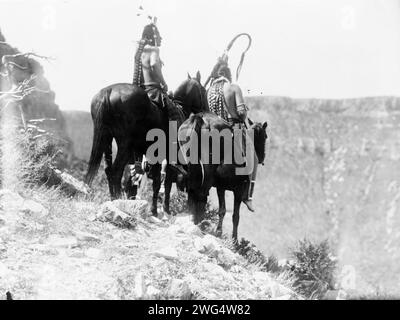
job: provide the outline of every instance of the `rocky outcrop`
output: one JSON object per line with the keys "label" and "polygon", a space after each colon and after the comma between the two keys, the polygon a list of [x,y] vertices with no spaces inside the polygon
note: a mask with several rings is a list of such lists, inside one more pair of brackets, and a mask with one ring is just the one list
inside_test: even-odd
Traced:
{"label": "rocky outcrop", "polygon": [[51,90],[50,85],[45,77],[43,68],[35,56],[13,56],[20,53],[18,49],[7,43],[5,37],[0,33],[0,61],[5,62],[12,62],[6,67],[2,63],[1,70],[3,76],[0,76],[0,91],[7,92],[13,87],[24,81],[29,79],[33,74],[37,77],[31,82],[38,90],[34,91],[28,95],[20,102],[23,112],[26,121],[34,119],[47,119],[40,124],[41,128],[53,133],[62,139],[62,144],[66,153],[70,153],[72,149],[72,143],[67,134],[66,130],[65,119],[59,107],[55,102],[55,93]]}

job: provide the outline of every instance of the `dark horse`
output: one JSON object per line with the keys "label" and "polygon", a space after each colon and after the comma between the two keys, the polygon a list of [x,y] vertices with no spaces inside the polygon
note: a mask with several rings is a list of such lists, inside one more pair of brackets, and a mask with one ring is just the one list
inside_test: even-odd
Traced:
{"label": "dark horse", "polygon": [[[212,151],[211,145],[209,155],[210,159],[209,164],[203,163],[188,163],[188,185],[187,185],[189,209],[193,215],[195,224],[199,223],[203,220],[209,191],[211,187],[216,187],[219,201],[219,222],[217,228],[217,232],[220,236],[222,232],[222,224],[226,212],[225,203],[225,190],[233,191],[234,195],[233,228],[232,238],[237,240],[237,233],[239,221],[239,214],[240,206],[246,191],[246,184],[249,178],[248,175],[237,175],[235,169],[239,167],[231,162],[224,163],[224,156],[222,147],[218,150],[220,153],[220,162],[216,164],[211,163]],[[196,132],[198,137],[201,137],[200,130],[214,130],[220,131],[226,129],[231,130],[230,125],[220,117],[210,112],[206,112],[192,115],[180,126],[179,133],[183,137],[187,136],[187,133]],[[258,159],[259,163],[263,163],[265,156],[265,144],[267,137],[266,131],[267,123],[253,123],[249,120],[251,127],[254,131],[254,149]],[[231,134],[228,142],[233,144],[233,139]],[[201,145],[201,141],[197,144]],[[200,151],[196,154],[200,155]],[[222,146],[223,142],[219,144]]]}
{"label": "dark horse", "polygon": [[[146,140],[147,132],[152,129],[162,129],[167,135],[168,129],[168,119],[167,108],[160,108],[151,102],[147,94],[140,86],[124,83],[110,85],[102,90],[93,97],[91,105],[91,113],[94,124],[94,133],[92,149],[85,181],[90,186],[98,170],[101,161],[104,153],[106,166],[105,171],[109,186],[109,191],[112,199],[121,198],[121,181],[124,169],[128,162],[142,157],[152,142]],[[183,113],[182,117],[187,117],[192,113],[196,113],[207,109],[207,102],[205,90],[200,83],[200,77],[199,72],[196,78],[188,77],[178,88],[174,94],[174,100],[178,101],[182,108]],[[153,190],[157,189],[157,195],[160,187],[159,172],[157,177],[153,177]],[[117,145],[117,155],[112,163],[112,142],[114,138]]]}

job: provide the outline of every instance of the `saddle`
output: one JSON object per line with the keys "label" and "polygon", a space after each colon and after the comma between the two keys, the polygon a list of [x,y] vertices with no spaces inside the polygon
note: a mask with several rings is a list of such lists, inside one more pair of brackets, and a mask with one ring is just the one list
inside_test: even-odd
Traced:
{"label": "saddle", "polygon": [[145,89],[153,105],[161,109],[166,108],[168,116],[168,121],[177,121],[178,127],[182,124],[185,119],[185,115],[183,111],[183,107],[178,103],[170,98],[166,92],[158,85],[150,84],[152,85],[145,85]]}

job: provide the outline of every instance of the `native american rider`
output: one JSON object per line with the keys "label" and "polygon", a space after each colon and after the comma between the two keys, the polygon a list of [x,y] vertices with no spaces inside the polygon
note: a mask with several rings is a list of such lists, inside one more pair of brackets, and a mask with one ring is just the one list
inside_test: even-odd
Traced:
{"label": "native american rider", "polygon": [[[147,93],[150,99],[160,108],[166,108],[169,121],[176,121],[178,128],[184,120],[184,115],[181,107],[173,102],[168,95],[168,87],[162,73],[162,68],[163,64],[160,58],[160,47],[162,38],[155,23],[154,22],[145,26],[135,57],[135,66],[133,83],[142,87]],[[161,177],[161,183],[162,181],[160,192],[164,192],[164,183],[167,163],[165,159],[162,164]],[[178,170],[182,170],[179,165],[174,165]]]}
{"label": "native american rider", "polygon": [[253,170],[249,177],[249,182],[246,187],[247,191],[243,200],[249,210],[254,212],[254,209],[252,199],[255,184],[258,160],[256,154],[251,146],[251,138],[247,135],[246,128],[250,128],[247,117],[248,107],[245,105],[241,88],[236,84],[232,83],[232,78],[230,69],[227,62],[227,57],[225,56],[219,59],[212,72],[212,80],[210,88],[208,90],[207,95],[210,111],[218,115],[230,124],[233,129],[242,129],[245,133],[245,143],[249,146],[248,150],[252,150],[254,155],[254,163]]}

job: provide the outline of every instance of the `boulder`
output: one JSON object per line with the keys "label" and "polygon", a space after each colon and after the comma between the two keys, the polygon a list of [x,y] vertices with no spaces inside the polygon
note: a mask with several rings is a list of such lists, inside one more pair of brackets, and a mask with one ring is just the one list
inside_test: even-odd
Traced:
{"label": "boulder", "polygon": [[159,226],[165,226],[165,223],[161,220],[154,216],[149,216],[147,220],[151,223],[155,224]]}
{"label": "boulder", "polygon": [[135,216],[127,214],[118,208],[114,203],[114,201],[106,201],[101,207],[96,217],[98,219],[101,221],[106,221],[111,223],[119,227],[131,229],[137,227],[137,220]]}
{"label": "boulder", "polygon": [[35,217],[42,218],[48,215],[49,213],[48,209],[47,209],[41,204],[35,201],[31,200],[25,200],[22,205],[22,209],[21,207],[20,211],[26,214],[34,215]]}
{"label": "boulder", "polygon": [[118,199],[120,200],[114,200],[113,202],[116,207],[129,215],[134,216],[140,216],[143,218],[147,217],[149,212],[149,205],[147,201],[143,200],[124,200]]}
{"label": "boulder", "polygon": [[178,253],[176,249],[171,247],[165,247],[154,252],[154,255],[160,257],[162,257],[168,260],[178,260]]}
{"label": "boulder", "polygon": [[182,233],[195,236],[202,237],[203,237],[203,234],[199,227],[195,225],[192,223],[188,224],[179,225],[177,229],[177,233]]}
{"label": "boulder", "polygon": [[196,249],[201,253],[206,253],[209,255],[216,255],[218,250],[219,252],[221,249],[221,245],[220,245],[215,237],[207,234],[202,238],[196,238],[194,244]]}
{"label": "boulder", "polygon": [[92,234],[85,232],[76,232],[75,234],[78,240],[78,241],[83,242],[97,242],[95,243],[101,242],[100,238]]}
{"label": "boulder", "polygon": [[166,289],[165,294],[167,299],[174,299],[187,300],[191,298],[192,294],[192,293],[188,284],[185,280],[177,279],[171,279]]}
{"label": "boulder", "polygon": [[49,176],[47,183],[48,186],[60,186],[63,191],[72,196],[79,194],[87,195],[89,192],[89,187],[83,182],[75,178],[69,174],[65,172],[63,172],[58,169],[50,167],[48,172]]}
{"label": "boulder", "polygon": [[177,216],[174,223],[175,225],[182,226],[189,225],[193,225],[192,219],[190,215],[183,215],[181,216]]}
{"label": "boulder", "polygon": [[222,249],[216,252],[216,257],[218,264],[224,267],[225,268],[230,268],[234,265],[236,264],[236,255],[230,250],[226,248],[220,248]]}
{"label": "boulder", "polygon": [[47,240],[46,242],[49,246],[57,248],[75,248],[79,246],[77,238],[71,236],[67,237],[62,237],[58,235],[50,235]]}
{"label": "boulder", "polygon": [[150,285],[146,289],[146,298],[151,299],[155,299],[159,300],[160,299],[161,291],[158,289]]}
{"label": "boulder", "polygon": [[208,262],[202,263],[201,267],[202,271],[200,272],[205,272],[205,273],[212,283],[213,282],[219,283],[223,281],[226,285],[227,282],[233,282],[235,281],[233,275],[225,270],[224,268],[217,264]]}

